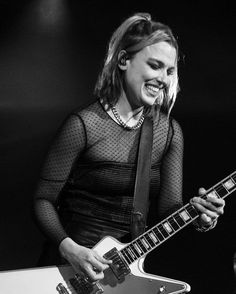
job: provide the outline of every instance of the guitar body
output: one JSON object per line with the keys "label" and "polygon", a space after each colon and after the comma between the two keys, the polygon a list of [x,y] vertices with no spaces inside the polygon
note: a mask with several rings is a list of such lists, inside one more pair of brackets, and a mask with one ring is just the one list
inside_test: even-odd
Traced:
{"label": "guitar body", "polygon": [[[189,203],[187,204],[131,242],[127,244],[123,244],[111,237],[106,237],[99,242],[94,248],[100,255],[113,261],[107,270],[104,271],[104,279],[95,284],[90,283],[89,281],[75,273],[71,266],[57,266],[0,272],[0,293],[9,294],[102,294],[170,294],[185,293],[190,291],[190,286],[184,282],[163,277],[145,273],[143,269],[143,263],[146,255],[194,220],[200,216],[193,206]],[[224,198],[236,190],[236,171],[211,188],[201,197],[207,199],[207,195]]]}
{"label": "guitar body", "polygon": [[[93,294],[97,293],[112,294],[129,294],[133,293],[138,294],[162,294],[160,293],[170,294],[185,293],[190,291],[190,287],[187,283],[146,273],[143,270],[143,264],[144,258],[142,258],[130,265],[130,273],[119,280],[109,268],[105,273],[105,278],[101,281],[89,291],[85,290],[77,290],[70,284],[70,279],[74,277],[75,273],[71,266],[57,266],[38,268],[17,270],[2,272],[0,274],[0,285],[1,293],[8,294],[79,294]],[[110,250],[115,247],[120,250],[127,245],[119,242],[115,239],[111,237],[106,237],[99,242],[94,248],[100,255],[103,255]]]}

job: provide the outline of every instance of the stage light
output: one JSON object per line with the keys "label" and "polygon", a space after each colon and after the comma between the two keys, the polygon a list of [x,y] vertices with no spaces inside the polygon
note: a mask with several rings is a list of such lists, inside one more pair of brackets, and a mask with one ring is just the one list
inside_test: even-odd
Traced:
{"label": "stage light", "polygon": [[35,24],[38,30],[43,31],[54,31],[52,32],[60,31],[66,28],[69,22],[69,15],[68,6],[67,8],[68,1],[66,0],[38,0],[33,3],[28,11],[28,14],[30,19],[33,26],[33,28]]}

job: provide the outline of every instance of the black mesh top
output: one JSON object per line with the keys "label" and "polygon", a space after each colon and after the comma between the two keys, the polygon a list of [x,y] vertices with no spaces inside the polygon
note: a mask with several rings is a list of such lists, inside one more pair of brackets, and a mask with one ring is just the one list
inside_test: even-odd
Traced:
{"label": "black mesh top", "polygon": [[[120,239],[129,232],[130,218],[134,189],[137,153],[141,127],[135,130],[125,129],[114,121],[103,108],[98,100],[84,109],[75,111],[68,116],[58,131],[45,161],[35,196],[34,209],[37,222],[42,230],[51,241],[58,245],[65,238],[69,236],[81,245],[92,247],[105,235],[111,235]],[[182,173],[183,139],[181,128],[178,123],[161,112],[158,125],[154,119],[154,128],[151,174],[149,224],[151,224],[182,205]]]}

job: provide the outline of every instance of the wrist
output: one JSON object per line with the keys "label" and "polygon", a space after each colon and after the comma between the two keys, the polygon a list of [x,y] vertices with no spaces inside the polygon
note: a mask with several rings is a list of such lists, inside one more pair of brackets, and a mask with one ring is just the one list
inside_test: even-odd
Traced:
{"label": "wrist", "polygon": [[67,259],[67,257],[68,253],[69,253],[73,252],[73,250],[75,246],[75,245],[79,246],[78,244],[74,242],[71,238],[67,237],[64,239],[63,239],[59,245],[59,251],[62,257]]}
{"label": "wrist", "polygon": [[216,226],[217,222],[217,218],[213,220],[209,225],[203,224],[198,220],[200,219],[198,219],[194,221],[193,220],[193,224],[196,230],[200,232],[206,232],[212,229]]}

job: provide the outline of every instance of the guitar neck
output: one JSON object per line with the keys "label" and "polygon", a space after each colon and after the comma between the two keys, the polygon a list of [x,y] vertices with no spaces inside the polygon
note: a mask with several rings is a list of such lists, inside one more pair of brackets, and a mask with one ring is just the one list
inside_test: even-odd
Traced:
{"label": "guitar neck", "polygon": [[[144,256],[163,243],[168,239],[199,217],[199,213],[197,211],[194,206],[189,203],[184,206],[141,235],[126,246],[120,252],[127,263],[129,265]],[[206,191],[206,193],[201,198],[206,199],[208,195],[211,195],[220,198],[225,198],[229,195],[236,190],[236,170],[234,172]]]}

